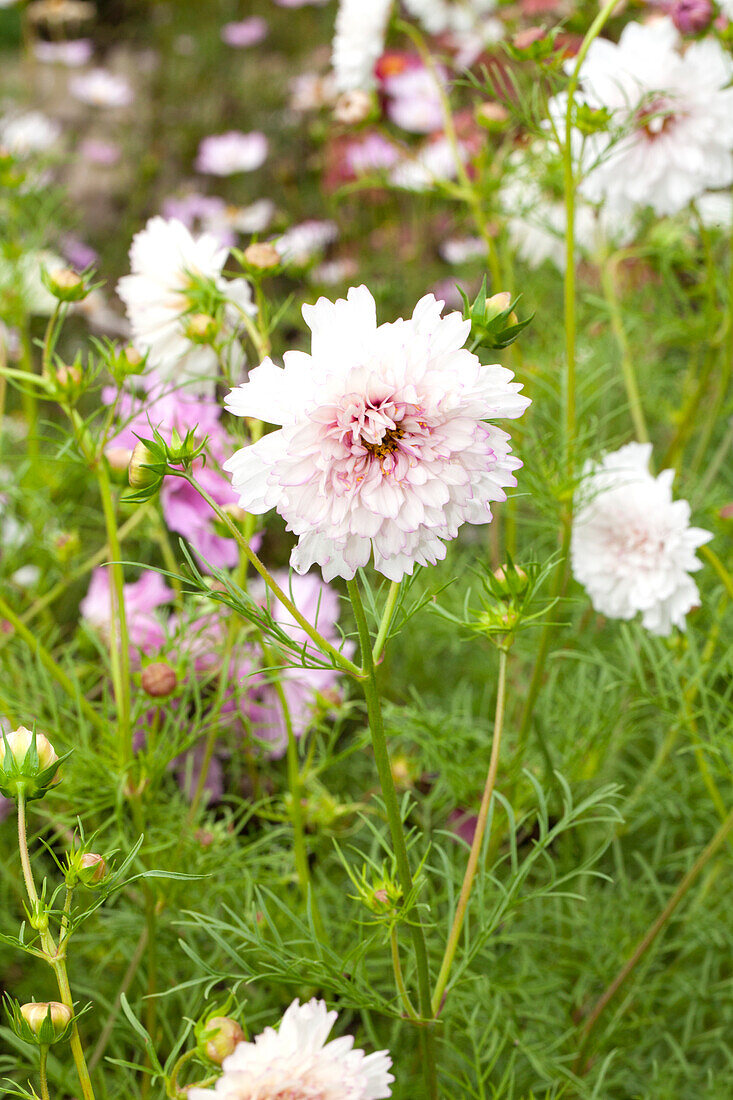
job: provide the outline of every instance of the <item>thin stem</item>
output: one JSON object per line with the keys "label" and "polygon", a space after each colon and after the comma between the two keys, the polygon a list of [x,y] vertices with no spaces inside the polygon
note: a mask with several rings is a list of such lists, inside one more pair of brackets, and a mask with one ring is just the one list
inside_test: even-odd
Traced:
{"label": "thin stem", "polygon": [[314,628],[277,583],[228,515],[221,509],[207,492],[190,474],[176,471],[177,476],[183,477],[209,505],[236,540],[250,563],[262,578],[268,587],[319,649],[330,657],[341,669],[357,679],[363,678],[363,670],[348,659]]}
{"label": "thin stem", "polygon": [[733,828],[733,808],[712,839],[683,878],[662,911],[646,932],[627,961],[596,1003],[584,1026],[576,1062],[576,1070],[582,1074],[588,1069],[588,1063],[582,1061],[593,1031],[607,1006],[657,938],[703,869],[725,841]]}
{"label": "thin stem", "polygon": [[616,271],[621,254],[602,259],[600,266],[601,281],[610,317],[611,325],[620,353],[621,369],[637,441],[645,443],[649,441],[642,403],[628,341],[624,327],[622,314],[616,288]]}
{"label": "thin stem", "polygon": [[[402,818],[393,779],[386,737],[383,724],[375,667],[372,658],[372,643],[357,581],[349,580],[347,586],[356,621],[364,670],[362,685],[367,708],[375,758],[391,835],[398,876],[405,899],[413,896],[414,884],[404,834]],[[430,978],[427,946],[419,911],[415,909],[410,926],[416,960],[419,1008],[422,1018],[427,1021],[431,1018]],[[436,1068],[432,1046],[432,1031],[425,1033],[426,1052],[425,1072],[430,1100],[438,1100]]]}
{"label": "thin stem", "polygon": [[112,609],[112,628],[110,632],[110,646],[111,664],[119,727],[119,756],[122,767],[128,763],[132,755],[130,659],[130,647],[124,596],[124,574],[121,562],[121,550],[112,490],[104,459],[96,463],[96,472],[102,504],[111,559],[110,570],[110,593]]}
{"label": "thin stem", "polygon": [[50,1100],[47,1075],[47,1066],[48,1046],[40,1046],[40,1053],[39,1076],[40,1082],[41,1100]]}
{"label": "thin stem", "polygon": [[400,581],[392,581],[390,586],[372,653],[372,659],[375,664],[379,662],[386,644],[392,623],[401,585]]}
{"label": "thin stem", "polygon": [[709,563],[713,568],[722,582],[729,597],[733,598],[733,578],[720,559],[709,546],[705,545],[700,548],[700,553]]}
{"label": "thin stem", "polygon": [[0,594],[0,615],[9,621],[17,633],[29,647],[49,673],[70,697],[78,704],[80,709],[85,716],[94,726],[97,731],[106,735],[107,730],[105,724],[90,705],[78,686],[74,684],[68,675],[52,657],[39,640],[28,628]]}
{"label": "thin stem", "polygon": [[404,980],[399,954],[399,947],[397,927],[393,926],[390,933],[390,939],[392,963],[395,981],[402,1004],[409,1018],[416,1022],[420,1021],[418,1015],[410,999]]}
{"label": "thin stem", "polygon": [[39,900],[33,877],[30,861],[27,842],[27,832],[25,808],[25,792],[20,786],[17,796],[17,813],[19,850],[23,875],[27,893],[32,905],[37,907]]}
{"label": "thin stem", "polygon": [[582,66],[592,42],[598,35],[617,5],[618,0],[608,0],[592,23],[581,44],[568,85],[564,140],[562,150],[564,198],[566,214],[566,263],[564,281],[565,350],[566,354],[564,381],[564,442],[566,471],[573,473],[576,426],[576,302],[575,237],[575,211],[577,182],[573,164],[573,110]]}
{"label": "thin stem", "polygon": [[432,1000],[432,1009],[435,1016],[439,1013],[463,927],[482,849],[497,774],[506,702],[506,686],[507,650],[502,648],[500,652],[496,707],[489,769],[462,887]]}

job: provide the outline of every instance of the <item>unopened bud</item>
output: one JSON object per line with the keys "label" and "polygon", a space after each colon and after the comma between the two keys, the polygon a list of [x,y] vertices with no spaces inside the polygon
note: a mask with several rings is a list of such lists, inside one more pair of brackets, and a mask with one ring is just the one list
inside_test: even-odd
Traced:
{"label": "unopened bud", "polygon": [[[522,583],[526,583],[528,579],[525,571],[519,567],[514,567],[509,569],[509,573],[518,581]],[[501,565],[493,571],[494,578],[502,584],[507,583],[507,567]]]}
{"label": "unopened bud", "polygon": [[674,0],[668,10],[673,23],[682,34],[689,35],[698,34],[707,29],[713,18],[713,7],[710,0]]}
{"label": "unopened bud", "polygon": [[272,243],[266,242],[257,242],[248,246],[244,253],[244,260],[253,268],[263,270],[271,269],[277,266],[281,263],[281,256],[277,249]]}
{"label": "unopened bud", "polygon": [[355,89],[344,93],[338,99],[334,108],[334,117],[338,122],[348,125],[356,125],[368,119],[372,112],[373,104],[371,96],[366,92],[360,89]]}
{"label": "unopened bud", "polygon": [[58,386],[62,389],[66,390],[76,388],[80,386],[82,379],[81,369],[76,365],[69,366],[61,364],[56,367],[55,376]]}
{"label": "unopened bud", "polygon": [[533,27],[522,30],[513,36],[512,40],[512,44],[516,50],[524,51],[528,49],[537,42],[542,40],[545,37],[546,31],[544,27]]}
{"label": "unopened bud", "polygon": [[149,449],[143,442],[139,440],[132,453],[128,469],[128,480],[131,487],[138,489],[146,488],[156,483],[157,477],[154,471],[149,468],[150,463],[154,461],[154,457]]}
{"label": "unopened bud", "polygon": [[[34,735],[30,730],[25,727],[21,726],[6,736],[6,743],[9,748],[14,761],[21,766],[32,743]],[[43,734],[35,734],[35,741],[40,769],[46,769],[58,759],[57,754],[48,740]]]}
{"label": "unopened bud", "polygon": [[494,102],[484,102],[477,107],[476,112],[476,120],[482,127],[488,130],[499,130],[503,128],[510,118],[509,113],[501,104]]}
{"label": "unopened bud", "polygon": [[30,1002],[20,1006],[20,1014],[32,1033],[42,1045],[50,1045],[63,1037],[68,1028],[73,1016],[72,1009],[62,1003],[54,1002]]}
{"label": "unopened bud", "polygon": [[96,885],[102,882],[108,876],[108,867],[103,857],[97,853],[87,852],[82,855],[79,861],[79,878],[86,885]]}
{"label": "unopened bud", "polygon": [[76,272],[68,268],[62,268],[48,273],[45,283],[50,293],[60,301],[65,302],[71,302],[78,301],[86,297],[89,292],[84,278]]}
{"label": "unopened bud", "polygon": [[201,1039],[205,1039],[204,1046],[204,1051],[206,1058],[220,1066],[225,1058],[232,1054],[239,1043],[245,1040],[245,1035],[239,1024],[230,1017],[220,1016],[208,1020]]}
{"label": "unopened bud", "polygon": [[162,698],[170,695],[175,689],[177,685],[177,676],[175,670],[168,664],[164,662],[157,662],[144,667],[141,676],[141,684],[144,691],[152,698]]}
{"label": "unopened bud", "polygon": [[219,326],[216,318],[208,314],[202,313],[198,313],[192,315],[188,320],[185,331],[186,337],[192,342],[198,344],[210,344],[216,337],[219,331]]}

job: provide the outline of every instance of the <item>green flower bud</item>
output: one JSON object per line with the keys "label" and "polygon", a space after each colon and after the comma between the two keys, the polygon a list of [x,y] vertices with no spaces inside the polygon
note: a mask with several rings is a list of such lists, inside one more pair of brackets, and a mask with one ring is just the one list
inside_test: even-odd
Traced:
{"label": "green flower bud", "polygon": [[186,337],[194,344],[210,345],[215,339],[219,331],[219,325],[215,317],[204,313],[196,313],[189,317],[185,330]]}
{"label": "green flower bud", "polygon": [[159,476],[149,466],[155,462],[155,457],[145,443],[139,441],[133,450],[128,469],[128,478],[130,486],[136,489],[143,489],[151,487],[159,480]]}
{"label": "green flower bud", "polygon": [[239,1043],[245,1040],[245,1034],[241,1027],[234,1019],[224,1016],[215,1016],[208,1019],[199,1037],[199,1050],[202,1055],[217,1065],[221,1065],[225,1058],[232,1054]]}
{"label": "green flower bud", "polygon": [[7,735],[3,734],[4,758],[0,766],[0,792],[8,798],[17,798],[19,791],[23,791],[26,801],[42,798],[53,784],[59,781],[58,756],[50,743],[44,735],[33,732],[22,726]]}
{"label": "green flower bud", "polygon": [[90,291],[87,281],[83,276],[68,268],[63,268],[48,272],[42,272],[42,281],[51,294],[62,302],[77,302],[87,297]]}
{"label": "green flower bud", "polygon": [[79,862],[79,876],[80,880],[84,885],[93,886],[100,884],[108,875],[108,867],[106,861],[101,855],[92,852],[88,852],[81,855]]}
{"label": "green flower bud", "polygon": [[25,1042],[47,1047],[68,1038],[73,1020],[73,1011],[70,1007],[59,1002],[31,1002],[21,1005],[6,994],[5,1008],[12,1031]]}

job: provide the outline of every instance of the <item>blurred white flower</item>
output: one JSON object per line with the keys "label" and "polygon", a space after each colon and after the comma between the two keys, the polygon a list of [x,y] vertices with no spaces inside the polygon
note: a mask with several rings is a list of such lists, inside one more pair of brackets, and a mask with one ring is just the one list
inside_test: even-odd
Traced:
{"label": "blurred white flower", "polygon": [[374,86],[374,66],[383,50],[386,31],[393,0],[339,0],[332,51],[332,62],[338,91],[343,92],[358,88],[369,89]]}
{"label": "blurred white flower", "polygon": [[196,163],[196,170],[202,173],[220,176],[227,176],[238,173],[256,170],[266,161],[268,153],[268,143],[264,134],[258,131],[247,133],[236,131],[231,131],[218,135],[212,135],[202,140],[199,147]]}
{"label": "blurred white flower", "polygon": [[671,20],[664,18],[646,24],[628,23],[617,44],[601,38],[593,41],[580,71],[580,96],[590,107],[610,109],[615,133],[598,132],[585,138],[582,157],[588,174],[580,188],[589,201],[609,203],[621,213],[648,205],[659,215],[674,214],[707,189],[726,186],[733,182],[733,88],[727,87],[733,74],[733,61],[713,38],[692,42],[680,53],[681,40]]}
{"label": "blurred white flower", "polygon": [[314,257],[321,253],[338,238],[338,228],[335,222],[327,220],[308,220],[292,227],[272,242],[280,255],[282,263],[297,266],[304,266]]}
{"label": "blurred white flower", "polygon": [[386,85],[388,93],[386,112],[389,120],[407,132],[426,134],[441,130],[444,124],[444,117],[439,80],[444,81],[445,75],[440,69],[437,74],[426,67],[412,67],[390,77]]}
{"label": "blurred white flower", "polygon": [[729,190],[721,192],[708,192],[699,197],[695,204],[701,220],[707,226],[718,228],[730,228],[733,223],[733,196]]}
{"label": "blurred white flower", "polygon": [[376,570],[393,580],[446,556],[444,541],[453,539],[464,522],[480,524],[491,521],[490,502],[506,500],[505,487],[517,484],[513,473],[522,463],[510,453],[509,436],[485,419],[521,416],[529,403],[508,369],[481,365],[477,357],[463,347],[471,327],[457,312],[441,317],[443,304],[428,294],[416,306],[411,319],[377,326],[375,301],[363,285],[334,303],[321,297],[315,305],[303,307],[303,315],[312,332],[312,353],[286,352],[283,370],[267,359],[227,399],[227,408],[234,414],[283,426],[253,445],[241,449],[225,464],[245,510],[259,515],[275,507],[299,540],[291,555],[291,566],[302,574],[317,562],[325,579],[350,578],[373,557]]}
{"label": "blurred white flower", "polygon": [[496,0],[403,0],[407,12],[419,21],[429,34],[440,34],[448,32],[461,33],[469,33],[475,30],[480,19],[496,9]]}
{"label": "blurred white flower", "polygon": [[323,109],[334,105],[338,95],[334,73],[323,75],[308,72],[300,74],[293,78],[290,83],[290,108],[299,113]]}
{"label": "blurred white flower", "polygon": [[52,64],[59,64],[69,67],[79,67],[87,64],[92,57],[93,47],[91,40],[87,39],[75,39],[71,40],[53,41],[39,40],[34,42],[33,49],[34,55],[39,62]]}
{"label": "blurred white flower", "polygon": [[[405,158],[395,165],[390,174],[390,181],[395,187],[415,191],[429,191],[439,182],[455,179],[458,170],[455,151],[450,141],[443,135],[427,142],[412,156]],[[467,154],[465,147],[459,144],[458,155],[465,161]]]}
{"label": "blurred white flower", "polygon": [[651,444],[631,443],[606,456],[600,463],[587,463],[577,499],[571,546],[571,558],[574,577],[584,586],[595,609],[611,618],[629,620],[641,611],[643,626],[655,634],[668,635],[673,626],[684,628],[686,613],[699,602],[698,588],[689,574],[702,567],[694,551],[713,537],[709,531],[689,526],[690,506],[685,500],[672,500],[673,470],[665,470],[655,478],[649,471]]}
{"label": "blurred white flower", "polygon": [[[117,291],[125,306],[131,326],[135,346],[149,357],[149,364],[159,376],[179,382],[192,379],[210,388],[215,385],[217,374],[217,354],[211,347],[192,344],[186,334],[187,315],[198,311],[192,298],[195,294],[197,280],[210,280],[222,295],[250,314],[255,313],[249,284],[243,279],[227,280],[221,275],[229,251],[215,236],[205,233],[195,238],[180,221],[157,216],[150,219],[143,230],[134,236],[130,253],[131,273],[118,281]],[[231,322],[236,324],[236,309],[232,310]]]}
{"label": "blurred white flower", "polygon": [[61,127],[57,122],[37,109],[19,114],[11,115],[0,120],[0,145],[13,155],[21,157],[36,153],[45,152],[57,142],[61,134]]}
{"label": "blurred white flower", "polygon": [[477,259],[486,257],[487,246],[483,238],[475,236],[458,238],[448,238],[441,242],[438,249],[441,258],[451,265],[462,265]]}
{"label": "blurred white flower", "polygon": [[125,77],[113,73],[102,68],[95,68],[86,73],[75,76],[69,81],[69,91],[75,98],[89,105],[101,108],[122,108],[130,105],[133,100],[133,91]]}
{"label": "blurred white flower", "polygon": [[336,1011],[328,1012],[325,1002],[314,1000],[302,1005],[296,999],[286,1011],[277,1029],[267,1028],[251,1042],[240,1042],[222,1064],[223,1073],[213,1089],[191,1087],[188,1092],[189,1100],[209,1100],[214,1095],[229,1100],[340,1100],[382,1100],[391,1096],[391,1059],[387,1050],[365,1055],[363,1050],[353,1047],[353,1036],[343,1036],[326,1042],[337,1018]]}

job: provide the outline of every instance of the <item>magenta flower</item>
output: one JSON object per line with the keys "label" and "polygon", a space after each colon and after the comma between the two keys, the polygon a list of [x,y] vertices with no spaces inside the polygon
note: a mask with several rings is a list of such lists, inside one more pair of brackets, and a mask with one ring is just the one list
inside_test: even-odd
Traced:
{"label": "magenta flower", "polygon": [[252,16],[241,21],[226,23],[221,30],[221,38],[226,44],[235,48],[245,48],[258,43],[264,39],[268,32],[268,25],[265,19],[257,16]]}
{"label": "magenta flower", "polygon": [[[143,573],[139,580],[123,585],[123,595],[132,657],[138,662],[141,654],[150,655],[162,648],[166,640],[166,629],[154,611],[173,600],[173,593],[158,573],[151,570]],[[80,611],[83,619],[99,632],[107,642],[111,636],[113,617],[109,567],[101,566],[93,571],[88,591],[80,605]]]}

